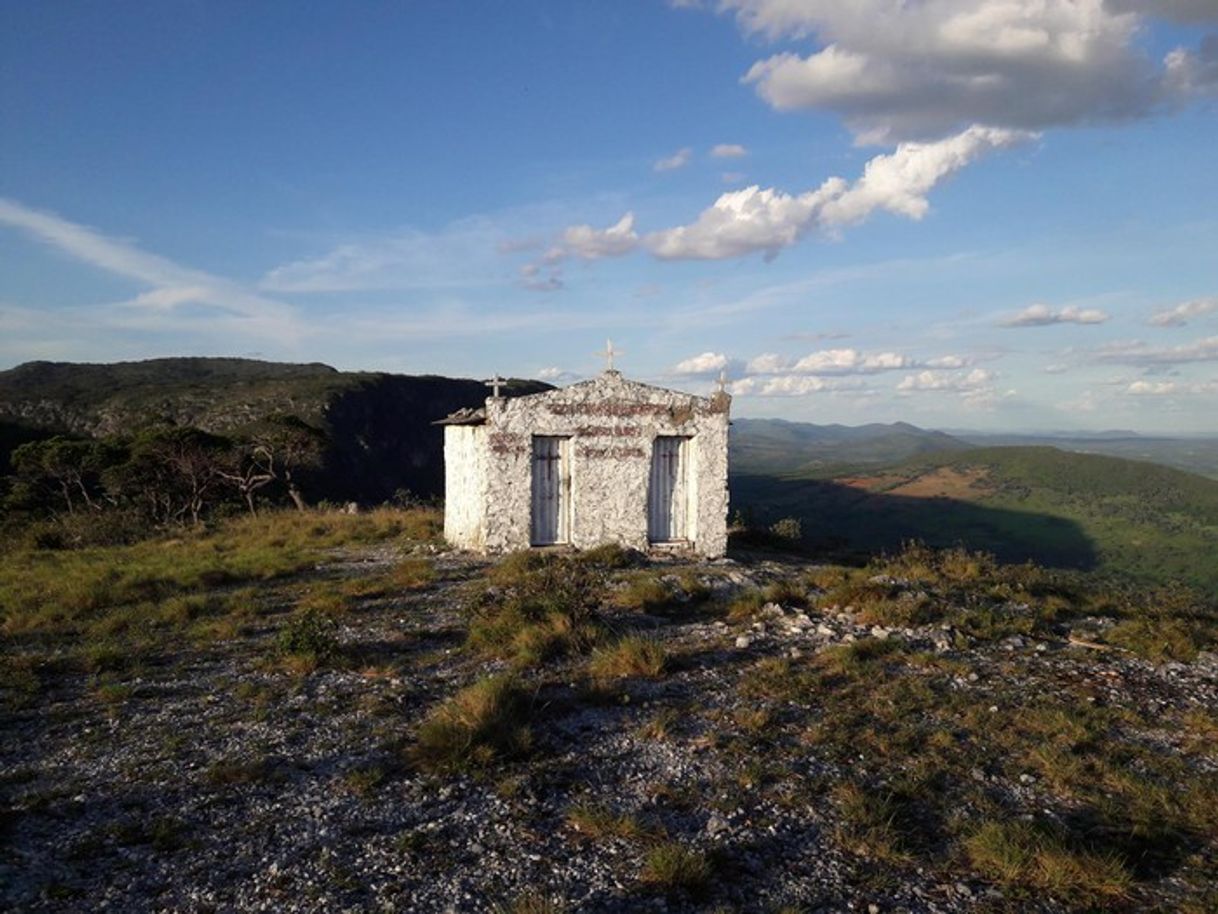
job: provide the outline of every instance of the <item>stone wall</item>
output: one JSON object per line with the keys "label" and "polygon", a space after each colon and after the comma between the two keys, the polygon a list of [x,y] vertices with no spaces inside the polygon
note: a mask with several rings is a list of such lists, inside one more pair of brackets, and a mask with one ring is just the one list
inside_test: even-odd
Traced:
{"label": "stone wall", "polygon": [[551,392],[509,400],[488,399],[485,432],[485,549],[495,552],[527,548],[530,544],[530,510],[532,439],[534,435],[571,436],[571,544],[584,549],[609,541],[647,550],[647,494],[653,440],[660,435],[689,436],[687,457],[692,511],[689,526],[692,549],[707,556],[721,556],[726,549],[727,491],[727,446],[729,398],[723,394],[708,399],[628,381],[615,372],[606,372],[596,379]]}
{"label": "stone wall", "polygon": [[486,546],[486,492],[487,468],[486,427],[453,425],[444,429],[445,505],[444,536],[449,543],[460,548],[481,551]]}

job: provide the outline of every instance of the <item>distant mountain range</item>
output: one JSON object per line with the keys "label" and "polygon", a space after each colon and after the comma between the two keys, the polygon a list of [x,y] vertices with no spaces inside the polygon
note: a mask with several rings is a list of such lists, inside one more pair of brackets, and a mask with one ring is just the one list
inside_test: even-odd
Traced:
{"label": "distant mountain range", "polygon": [[732,471],[736,474],[830,474],[835,468],[895,463],[918,455],[965,450],[972,445],[941,432],[925,430],[904,422],[856,426],[820,425],[776,419],[733,419],[729,447]]}
{"label": "distant mountain range", "polygon": [[1071,452],[1104,455],[1157,463],[1218,479],[1218,437],[1179,438],[1146,436],[1133,432],[1115,430],[1096,433],[984,433],[964,430],[938,431],[923,429],[904,422],[855,426],[821,425],[777,419],[735,419],[732,426],[731,455],[734,474],[787,474],[831,476],[843,469],[894,464],[920,455],[963,451],[974,447],[1019,446],[1048,446]]}

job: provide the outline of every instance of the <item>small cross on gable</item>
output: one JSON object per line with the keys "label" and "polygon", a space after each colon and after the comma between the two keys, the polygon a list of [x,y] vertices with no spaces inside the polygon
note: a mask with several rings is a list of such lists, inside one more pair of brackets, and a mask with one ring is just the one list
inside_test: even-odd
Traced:
{"label": "small cross on gable", "polygon": [[614,348],[611,340],[607,340],[606,346],[605,350],[601,353],[601,357],[605,358],[606,362],[606,370],[611,372],[614,371],[614,357],[625,353]]}
{"label": "small cross on gable", "polygon": [[501,398],[500,389],[507,382],[497,374],[493,378],[484,382],[485,386],[492,387],[492,394],[493,398],[497,399]]}

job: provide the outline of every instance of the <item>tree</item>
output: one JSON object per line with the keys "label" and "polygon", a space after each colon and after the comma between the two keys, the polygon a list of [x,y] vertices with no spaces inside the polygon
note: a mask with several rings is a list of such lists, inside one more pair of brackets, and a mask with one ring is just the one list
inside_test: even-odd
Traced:
{"label": "tree", "polygon": [[49,439],[23,444],[12,453],[11,461],[18,477],[30,490],[51,493],[60,499],[68,514],[74,514],[78,507],[96,510],[100,508],[100,476],[107,468],[121,459],[122,449],[109,442],[86,439],[73,439],[62,436],[56,436]]}
{"label": "tree", "polygon": [[294,416],[282,415],[269,418],[253,435],[255,446],[264,449],[268,464],[276,478],[282,481],[296,508],[301,511],[306,510],[306,504],[300,486],[301,476],[320,467],[328,444],[327,436],[323,431]]}
{"label": "tree", "polygon": [[116,494],[137,502],[157,523],[185,522],[187,516],[197,526],[206,507],[223,481],[221,474],[224,456],[232,448],[228,439],[191,427],[171,427],[144,431],[131,442],[129,460],[106,475],[106,483]]}
{"label": "tree", "polygon": [[251,516],[257,516],[255,501],[257,491],[275,481],[277,477],[274,455],[266,445],[249,441],[236,444],[222,464],[219,472],[222,479],[237,489],[244,500]]}

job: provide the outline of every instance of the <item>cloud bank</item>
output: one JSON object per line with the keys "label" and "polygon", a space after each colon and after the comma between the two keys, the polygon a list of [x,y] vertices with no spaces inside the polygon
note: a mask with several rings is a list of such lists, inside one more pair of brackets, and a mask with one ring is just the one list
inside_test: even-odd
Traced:
{"label": "cloud bank", "polygon": [[775,41],[806,41],[818,47],[810,53],[781,52],[757,61],[742,78],[775,110],[823,109],[839,114],[861,144],[941,137],[972,123],[1026,130],[1140,118],[1218,87],[1218,51],[1209,40],[1196,49],[1178,47],[1156,62],[1136,44],[1144,16],[1160,16],[1195,23],[1218,20],[1213,4],[1204,0],[1125,0],[1116,4],[1095,0],[932,0],[909,4],[892,0],[724,0],[720,8],[733,12],[745,33]]}
{"label": "cloud bank", "polygon": [[587,259],[622,256],[642,247],[661,260],[712,260],[733,258],[761,252],[771,259],[814,229],[830,233],[863,222],[879,209],[914,220],[921,220],[929,210],[928,193],[942,180],[988,152],[1028,141],[1034,136],[1025,132],[977,126],[935,143],[908,142],[900,144],[893,153],[876,156],[866,163],[862,175],[852,183],[840,177],[827,178],[818,188],[796,195],[756,185],[723,194],[691,223],[656,231],[641,237],[634,230],[634,214],[628,211],[617,224],[601,230],[588,225],[568,226],[545,258],[552,263],[569,256]]}

